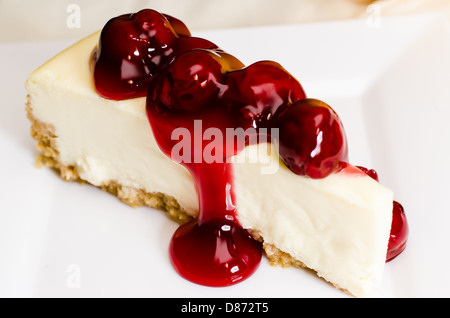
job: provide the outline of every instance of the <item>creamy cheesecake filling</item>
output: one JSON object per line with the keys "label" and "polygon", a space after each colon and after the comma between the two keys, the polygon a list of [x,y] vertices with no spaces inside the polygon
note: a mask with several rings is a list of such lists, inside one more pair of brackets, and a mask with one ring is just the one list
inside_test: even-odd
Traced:
{"label": "creamy cheesecake filling", "polygon": [[265,243],[272,244],[314,270],[325,279],[348,290],[353,295],[373,295],[382,280],[392,214],[393,192],[362,173],[349,173],[345,170],[322,179],[304,178],[294,174],[281,163],[276,173],[267,174],[261,173],[263,168],[278,162],[278,158],[274,155],[277,151],[274,145],[270,155],[266,156],[265,145],[249,146],[245,153],[246,159],[239,159],[246,162],[234,165],[236,200],[240,222],[245,229],[258,230]]}
{"label": "creamy cheesecake filling", "polygon": [[[171,161],[160,151],[153,137],[145,112],[145,97],[124,101],[112,101],[101,98],[94,90],[89,65],[90,54],[98,39],[98,33],[79,42],[73,49],[67,50],[48,62],[29,77],[27,84],[34,117],[39,121],[53,125],[57,136],[57,146],[61,163],[66,166],[76,166],[80,178],[96,186],[100,186],[114,180],[124,186],[144,189],[147,193],[160,192],[176,198],[185,211],[192,216],[198,214],[198,202],[195,187],[188,171],[183,167]],[[68,60],[77,62],[66,63]]]}

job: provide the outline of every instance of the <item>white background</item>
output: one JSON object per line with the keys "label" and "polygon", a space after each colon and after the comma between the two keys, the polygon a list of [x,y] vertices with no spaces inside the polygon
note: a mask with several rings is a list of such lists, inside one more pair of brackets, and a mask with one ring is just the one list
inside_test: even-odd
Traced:
{"label": "white background", "polygon": [[[125,13],[135,12],[143,8],[152,8],[179,18],[187,24],[191,30],[284,24],[290,24],[358,18],[367,18],[373,11],[367,9],[370,4],[375,3],[382,16],[386,16],[410,13],[437,11],[450,17],[450,2],[446,0],[382,0],[376,1],[364,0],[226,0],[97,0],[0,0],[0,41],[15,42],[31,41],[77,39],[87,35],[101,28],[111,17]],[[79,27],[73,28],[67,26],[68,10],[73,3],[80,8],[81,18]]]}

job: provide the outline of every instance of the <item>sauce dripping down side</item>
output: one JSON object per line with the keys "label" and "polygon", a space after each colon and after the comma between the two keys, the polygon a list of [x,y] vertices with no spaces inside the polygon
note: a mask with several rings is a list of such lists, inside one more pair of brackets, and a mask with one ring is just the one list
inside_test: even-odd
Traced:
{"label": "sauce dripping down side", "polygon": [[[228,159],[237,154],[247,145],[258,140],[260,135],[271,138],[269,129],[279,129],[278,140],[281,159],[293,173],[312,178],[323,178],[347,166],[347,143],[343,126],[334,110],[322,101],[307,98],[300,83],[275,61],[260,61],[246,67],[235,57],[222,51],[213,43],[204,39],[192,37],[184,22],[149,9],[110,19],[103,29],[92,59],[94,82],[97,92],[103,97],[116,100],[147,96],[147,116],[160,149],[169,157],[184,166],[192,175],[197,189],[200,211],[197,219],[179,227],[173,236],[170,245],[170,257],[175,268],[180,275],[193,282],[210,286],[227,286],[242,281],[251,275],[259,265],[262,253],[261,244],[242,228],[237,217],[233,181],[233,168]],[[387,259],[392,260],[405,248],[407,233],[407,225],[403,210],[395,202],[393,213],[403,217],[394,219]],[[243,141],[227,140],[228,129],[250,130]]]}

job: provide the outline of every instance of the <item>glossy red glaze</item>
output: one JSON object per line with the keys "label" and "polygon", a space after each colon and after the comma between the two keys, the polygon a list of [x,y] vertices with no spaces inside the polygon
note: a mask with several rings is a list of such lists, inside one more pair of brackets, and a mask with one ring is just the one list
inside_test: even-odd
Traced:
{"label": "glossy red glaze", "polygon": [[402,205],[396,201],[393,202],[393,215],[389,242],[386,263],[392,260],[402,253],[406,247],[407,242],[409,233],[409,228],[404,209]]}
{"label": "glossy red glaze", "polygon": [[325,103],[315,99],[303,99],[289,106],[282,112],[276,122],[276,126],[280,129],[279,152],[282,160],[290,170],[297,174],[307,176],[313,178],[323,178],[334,172],[341,169],[348,159],[348,150],[345,132],[342,124],[339,118],[332,108]]}
{"label": "glossy red glaze", "polygon": [[[246,68],[234,57],[219,50],[195,50],[181,55],[171,64],[153,79],[150,85],[147,100],[147,112],[157,143],[164,153],[183,165],[191,172],[198,190],[200,209],[199,219],[190,224],[180,227],[171,241],[171,255],[172,261],[178,272],[186,278],[197,283],[215,286],[231,284],[243,280],[256,269],[261,257],[261,246],[244,230],[239,227],[234,200],[232,168],[230,163],[226,163],[227,158],[238,153],[249,142],[231,144],[223,139],[215,150],[214,158],[208,158],[207,148],[210,143],[203,138],[209,129],[217,129],[225,138],[227,129],[268,127],[270,119],[281,108],[305,96],[300,84],[278,64],[273,62],[258,62]],[[173,138],[173,132],[180,127],[193,137],[181,154],[177,146],[181,138]],[[270,76],[262,77],[256,76],[253,72],[278,74],[276,78],[270,83]],[[251,109],[252,116],[248,117],[246,112],[241,112],[244,107]],[[220,230],[229,227],[233,229],[230,235]],[[195,254],[204,254],[207,259],[191,257]],[[184,250],[197,250],[191,252],[189,258]],[[241,86],[238,81],[243,78],[247,78]],[[230,273],[230,264],[241,264],[233,265],[232,276]],[[225,266],[222,260],[227,260]],[[247,88],[247,93],[242,93]]]}
{"label": "glossy red glaze", "polygon": [[373,169],[369,169],[362,166],[357,166],[357,168],[358,168],[364,172],[366,174],[372,178],[376,181],[379,182],[379,179],[377,171]]}
{"label": "glossy red glaze", "polygon": [[207,40],[190,37],[190,33],[184,23],[177,19],[170,16],[161,14],[155,10],[145,9],[137,13],[121,15],[108,21],[102,30],[99,43],[93,54],[94,82],[98,93],[105,98],[118,100],[146,96],[150,79],[178,55],[193,48],[217,48],[216,45]]}
{"label": "glossy red glaze", "polygon": [[351,176],[363,176],[363,177],[367,176],[367,173],[361,169],[360,169],[361,167],[354,166],[348,163],[344,163],[341,165],[342,167],[338,172],[341,174],[345,174]]}
{"label": "glossy red glaze", "polygon": [[233,101],[230,106],[237,112],[241,127],[273,127],[276,116],[284,110],[289,105],[307,97],[300,83],[278,63],[271,61],[260,61],[249,66],[244,69],[227,74],[227,83],[231,88],[225,93],[225,97]]}
{"label": "glossy red glaze", "polygon": [[171,242],[170,253],[171,259],[175,268],[180,275],[193,282],[208,286],[219,287],[235,284],[249,277],[258,267],[261,257],[261,245],[236,223],[222,218],[217,218],[201,224],[194,221],[188,223],[178,228],[173,237]]}

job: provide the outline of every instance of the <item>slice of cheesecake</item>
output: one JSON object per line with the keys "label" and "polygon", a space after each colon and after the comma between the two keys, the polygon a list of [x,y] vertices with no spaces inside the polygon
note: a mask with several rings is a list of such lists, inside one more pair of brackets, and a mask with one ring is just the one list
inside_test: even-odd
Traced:
{"label": "slice of cheesecake", "polygon": [[[279,159],[273,145],[261,144],[249,146],[234,158],[233,169],[237,214],[240,225],[261,241],[272,264],[312,268],[319,275],[339,288],[357,297],[374,296],[382,280],[392,218],[393,193],[355,167],[349,166],[322,179],[314,179],[293,174]],[[198,216],[199,204],[194,181],[187,169],[166,156],[157,145],[147,118],[145,97],[116,101],[103,98],[96,92],[90,66],[92,52],[99,39],[99,33],[95,33],[60,53],[31,74],[26,83],[28,93],[27,112],[32,124],[31,130],[40,151],[38,162],[59,171],[63,179],[86,182],[109,191],[131,206],[144,205],[166,211],[169,216],[180,223],[184,223]],[[279,167],[274,173],[261,173],[271,164]]]}
{"label": "slice of cheesecake", "polygon": [[26,85],[28,91],[27,112],[32,124],[32,135],[38,141],[39,163],[54,168],[64,179],[90,183],[114,194],[133,207],[144,205],[163,210],[181,225],[171,238],[169,255],[176,271],[187,280],[209,286],[228,286],[239,282],[251,275],[258,267],[263,247],[272,264],[312,268],[327,281],[355,296],[373,296],[381,282],[385,261],[396,257],[404,248],[407,237],[394,235],[406,229],[402,207],[393,200],[392,192],[379,184],[375,171],[349,165],[347,155],[347,144],[343,125],[334,110],[323,102],[307,98],[300,83],[279,64],[271,61],[261,61],[246,67],[237,59],[207,40],[193,37],[185,25],[175,18],[147,9],[134,14],[127,14],[111,19],[102,30],[82,40],[59,54],[30,75]]}

